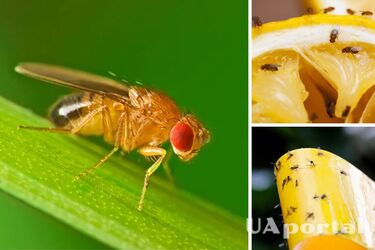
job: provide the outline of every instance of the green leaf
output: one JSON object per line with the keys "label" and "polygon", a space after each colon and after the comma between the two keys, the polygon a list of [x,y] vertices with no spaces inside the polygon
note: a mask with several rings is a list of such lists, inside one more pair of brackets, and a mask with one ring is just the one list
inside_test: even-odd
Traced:
{"label": "green leaf", "polygon": [[170,183],[156,174],[152,176],[142,213],[137,210],[137,205],[143,183],[145,168],[140,167],[118,155],[113,156],[105,165],[80,181],[75,183],[73,177],[102,158],[107,152],[98,146],[84,139],[76,136],[17,129],[17,125],[50,126],[48,122],[26,110],[0,97],[0,188],[9,193],[87,234],[115,248],[140,249],[247,249],[247,235],[245,222],[223,210],[175,187]]}

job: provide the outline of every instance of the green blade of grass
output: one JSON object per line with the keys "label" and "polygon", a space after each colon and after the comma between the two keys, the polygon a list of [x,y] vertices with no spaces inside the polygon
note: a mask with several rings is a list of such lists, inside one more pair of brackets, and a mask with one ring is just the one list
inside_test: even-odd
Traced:
{"label": "green blade of grass", "polygon": [[134,164],[117,155],[112,158],[101,168],[77,183],[73,177],[97,161],[107,152],[101,148],[81,138],[59,134],[17,129],[17,125],[50,126],[45,120],[18,106],[0,97],[0,188],[35,207],[53,216],[87,234],[113,247],[132,249],[247,249],[247,234],[244,221],[237,218],[217,207],[174,187],[169,183],[156,175],[152,177],[142,213],[136,209],[141,190],[145,169]]}

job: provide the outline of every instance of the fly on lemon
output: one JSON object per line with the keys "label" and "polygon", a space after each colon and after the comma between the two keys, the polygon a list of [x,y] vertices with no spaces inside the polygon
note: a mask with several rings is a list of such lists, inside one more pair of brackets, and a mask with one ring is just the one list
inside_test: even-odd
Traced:
{"label": "fly on lemon", "polygon": [[341,15],[317,14],[315,15],[308,15],[283,21],[267,23],[253,29],[252,60],[252,105],[253,111],[252,120],[256,123],[337,123],[341,122],[352,123],[375,123],[375,22],[366,16],[358,15]]}

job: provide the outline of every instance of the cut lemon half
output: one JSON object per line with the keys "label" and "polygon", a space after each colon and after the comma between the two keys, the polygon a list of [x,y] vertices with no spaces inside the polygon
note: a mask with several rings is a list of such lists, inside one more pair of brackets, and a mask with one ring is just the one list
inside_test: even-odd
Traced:
{"label": "cut lemon half", "polygon": [[366,16],[318,14],[314,15],[307,15],[283,21],[269,23],[253,28],[252,59],[252,98],[253,122],[274,123],[347,122],[352,123],[362,122],[364,123],[375,122],[375,22]]}

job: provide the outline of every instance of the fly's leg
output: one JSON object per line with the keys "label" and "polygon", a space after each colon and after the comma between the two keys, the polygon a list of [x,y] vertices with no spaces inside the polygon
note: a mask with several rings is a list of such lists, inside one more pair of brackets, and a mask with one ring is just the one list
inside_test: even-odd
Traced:
{"label": "fly's leg", "polygon": [[142,209],[146,191],[148,186],[151,175],[156,171],[163,161],[166,155],[166,150],[162,148],[154,147],[144,147],[138,150],[138,152],[142,155],[146,157],[158,156],[158,159],[154,162],[152,166],[148,168],[145,175],[143,188],[142,192],[138,206],[138,210],[141,211]]}
{"label": "fly's leg", "polygon": [[69,129],[63,128],[56,127],[58,128],[37,127],[31,126],[25,126],[21,125],[17,128],[26,129],[42,131],[53,132],[58,132],[69,133],[74,134],[79,132],[93,117],[103,110],[107,108],[106,106],[102,106],[94,110],[89,113],[82,119],[78,125],[73,128]]}
{"label": "fly's leg", "polygon": [[[80,130],[98,114],[102,111],[103,131],[106,137],[112,140],[113,136],[113,130],[110,117],[109,111],[107,106],[100,106],[86,115],[80,122],[79,124],[71,129],[59,128],[45,128],[41,127],[23,126],[18,126],[21,128],[36,130],[52,132],[64,132],[74,134],[78,133]],[[102,165],[106,161],[110,158],[110,156],[116,152],[120,148],[116,144],[113,149],[97,163],[93,166],[89,168],[75,177],[75,180],[78,180],[84,176],[90,173]]]}
{"label": "fly's leg", "polygon": [[[105,162],[119,149],[121,145],[122,144],[118,143],[124,141],[123,136],[126,134],[122,132],[122,131],[125,125],[126,121],[124,118],[125,116],[126,115],[122,114],[119,119],[115,137],[115,147],[97,163],[83,172],[74,177],[76,181],[89,174],[93,171],[98,168]],[[110,124],[110,120],[105,122],[103,120],[103,124]],[[108,119],[111,117],[107,116],[103,116],[103,119]],[[110,134],[113,134],[112,130]]]}
{"label": "fly's leg", "polygon": [[102,110],[103,135],[107,141],[112,142],[114,137],[113,132],[112,120],[111,119],[109,110],[107,106],[104,106]]}
{"label": "fly's leg", "polygon": [[127,141],[128,135],[127,131],[128,125],[127,113],[125,112],[123,112],[120,116],[118,120],[118,125],[116,129],[115,142],[115,146],[120,147],[124,145],[125,145],[126,141]]}
{"label": "fly's leg", "polygon": [[83,172],[75,176],[74,180],[77,181],[81,178],[89,174],[93,171],[99,167],[113,155],[119,148],[120,147],[114,147],[108,154],[104,156],[101,160],[91,167],[87,169]]}
{"label": "fly's leg", "polygon": [[60,128],[56,128],[40,127],[29,126],[21,125],[20,125],[16,128],[22,129],[37,130],[39,131],[54,132],[71,133],[71,131],[70,129]]}
{"label": "fly's leg", "polygon": [[165,159],[162,163],[162,165],[167,176],[167,179],[175,185],[175,179],[173,175],[172,170],[169,164],[169,162],[171,158],[173,151],[171,147],[167,150],[167,152],[165,158]]}

